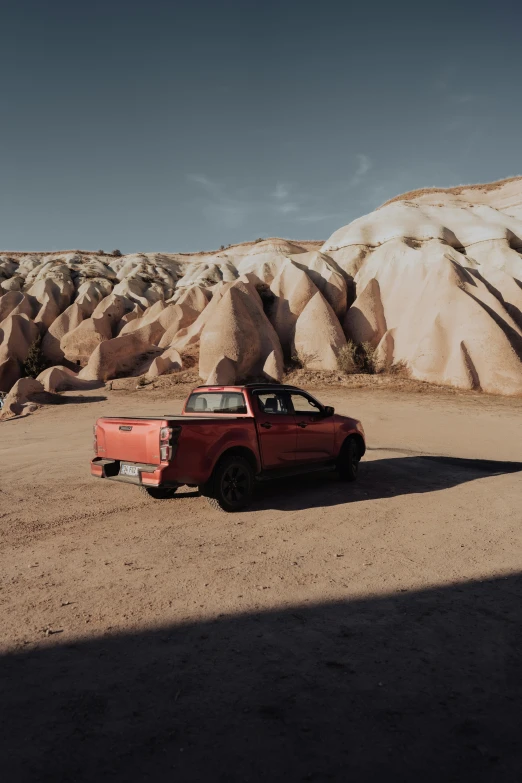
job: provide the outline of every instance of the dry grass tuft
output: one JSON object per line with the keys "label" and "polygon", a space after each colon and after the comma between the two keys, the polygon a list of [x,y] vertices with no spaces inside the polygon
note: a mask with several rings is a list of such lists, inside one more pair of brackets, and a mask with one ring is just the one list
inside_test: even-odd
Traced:
{"label": "dry grass tuft", "polygon": [[339,370],[347,374],[375,374],[377,369],[375,353],[375,349],[370,343],[366,342],[358,344],[351,340],[348,340],[347,344],[342,348],[338,355],[338,362]]}

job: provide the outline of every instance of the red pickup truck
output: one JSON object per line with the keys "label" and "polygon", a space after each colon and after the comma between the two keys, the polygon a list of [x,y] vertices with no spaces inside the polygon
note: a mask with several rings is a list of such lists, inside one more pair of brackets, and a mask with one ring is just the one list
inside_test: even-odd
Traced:
{"label": "red pickup truck", "polygon": [[341,480],[352,481],[357,478],[359,462],[366,449],[363,426],[355,419],[335,414],[332,407],[324,406],[308,393],[294,386],[257,383],[238,386],[198,386],[187,398],[180,416],[170,415],[154,417],[119,418],[115,417],[99,418],[94,427],[94,457],[91,463],[91,473],[95,477],[136,484],[153,499],[168,499],[183,485],[197,487],[214,508],[229,512],[237,511],[247,506],[252,496],[255,481],[331,468],[337,470]]}

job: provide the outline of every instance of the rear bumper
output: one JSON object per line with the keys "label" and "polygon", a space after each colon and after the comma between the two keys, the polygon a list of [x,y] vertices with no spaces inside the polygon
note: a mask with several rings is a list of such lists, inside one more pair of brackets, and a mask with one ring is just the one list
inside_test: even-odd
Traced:
{"label": "rear bumper", "polygon": [[162,482],[162,474],[165,466],[159,466],[141,463],[128,463],[135,464],[138,468],[138,476],[136,477],[119,475],[120,465],[120,460],[96,457],[91,462],[91,475],[97,478],[103,478],[116,481],[138,485],[151,486],[156,487],[160,485],[167,486],[172,482]]}

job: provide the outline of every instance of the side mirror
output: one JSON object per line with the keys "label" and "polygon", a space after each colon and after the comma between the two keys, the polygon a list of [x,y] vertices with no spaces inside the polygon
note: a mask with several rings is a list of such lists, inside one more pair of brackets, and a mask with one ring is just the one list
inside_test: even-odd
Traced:
{"label": "side mirror", "polygon": [[333,406],[325,406],[324,411],[324,417],[329,417],[334,415],[335,410]]}

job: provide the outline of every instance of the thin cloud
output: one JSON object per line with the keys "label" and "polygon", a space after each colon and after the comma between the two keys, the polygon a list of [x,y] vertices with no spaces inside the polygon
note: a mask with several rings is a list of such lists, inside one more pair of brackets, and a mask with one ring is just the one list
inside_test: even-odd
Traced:
{"label": "thin cloud", "polygon": [[276,207],[277,211],[283,214],[287,214],[299,212],[300,208],[298,204],[294,202],[286,202],[281,204]]}
{"label": "thin cloud", "polygon": [[204,191],[210,195],[216,195],[221,193],[222,189],[220,185],[214,181],[210,179],[204,175],[200,174],[195,174],[189,173],[187,176],[187,180],[192,183],[199,185]]}
{"label": "thin cloud", "polygon": [[363,177],[372,167],[372,161],[367,155],[363,154],[359,154],[355,157],[357,157],[358,163],[358,167],[355,173],[355,177]]}
{"label": "thin cloud", "polygon": [[272,197],[276,200],[280,201],[288,199],[289,195],[289,189],[285,184],[280,182],[276,185],[275,189],[272,194]]}
{"label": "thin cloud", "polygon": [[223,225],[229,228],[236,228],[242,225],[246,216],[251,209],[251,205],[244,199],[228,195],[225,188],[222,184],[211,179],[203,174],[196,174],[192,173],[187,175],[187,180],[196,185],[203,191],[206,202],[203,207],[203,212],[209,220]]}

